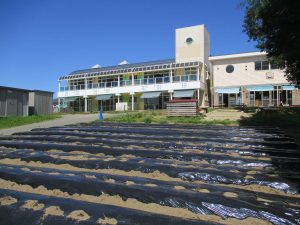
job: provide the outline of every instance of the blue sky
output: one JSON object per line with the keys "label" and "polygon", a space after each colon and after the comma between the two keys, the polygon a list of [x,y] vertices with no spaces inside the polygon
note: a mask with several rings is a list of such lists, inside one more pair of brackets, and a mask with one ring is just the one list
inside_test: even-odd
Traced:
{"label": "blue sky", "polygon": [[41,89],[57,92],[57,80],[59,76],[67,74],[74,70],[89,68],[97,63],[103,66],[115,65],[126,59],[129,63],[171,58],[175,58],[175,28],[201,24],[205,24],[210,33],[211,41],[211,55],[216,55],[242,52],[255,51],[255,43],[249,42],[246,34],[242,32],[244,11],[238,7],[240,0],[210,0],[205,1],[199,0],[153,0],[149,1],[133,0],[124,1],[110,0],[104,1],[93,0],[0,0],[0,85],[32,89]]}

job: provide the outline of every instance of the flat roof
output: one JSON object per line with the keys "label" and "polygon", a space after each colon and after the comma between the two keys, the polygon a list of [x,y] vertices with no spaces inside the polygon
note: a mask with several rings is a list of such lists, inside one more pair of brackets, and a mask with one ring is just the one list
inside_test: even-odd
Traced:
{"label": "flat roof", "polygon": [[0,89],[7,89],[20,91],[27,92],[39,92],[52,93],[52,94],[55,92],[40,90],[35,90],[25,89],[12,87],[4,86],[0,86]]}
{"label": "flat roof", "polygon": [[265,52],[247,52],[245,53],[228,54],[226,55],[210,56],[209,59],[211,61],[224,60],[228,59],[243,58],[258,56],[265,56],[268,54]]}

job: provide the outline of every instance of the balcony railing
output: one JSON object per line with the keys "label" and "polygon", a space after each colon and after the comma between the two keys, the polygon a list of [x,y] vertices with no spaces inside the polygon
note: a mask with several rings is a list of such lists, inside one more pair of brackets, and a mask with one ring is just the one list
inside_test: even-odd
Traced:
{"label": "balcony railing", "polygon": [[[171,83],[171,77],[167,76],[165,77],[146,78],[140,79],[135,79],[132,83],[132,80],[124,80],[120,81],[120,87],[129,86],[151,85],[160,84]],[[119,87],[118,82],[119,81],[113,81],[111,82],[91,83],[87,84],[87,88],[85,88],[85,84],[77,85],[72,85],[60,87],[60,92],[67,91],[72,91],[90,89],[110,88]],[[189,74],[191,75],[185,74],[187,75],[179,75],[173,76],[173,81],[174,83],[181,82],[188,82],[197,81],[197,76],[199,75],[193,74]]]}

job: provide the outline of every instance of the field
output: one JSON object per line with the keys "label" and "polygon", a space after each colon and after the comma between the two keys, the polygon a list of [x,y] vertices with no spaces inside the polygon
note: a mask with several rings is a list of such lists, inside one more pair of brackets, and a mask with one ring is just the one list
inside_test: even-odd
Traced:
{"label": "field", "polygon": [[293,139],[275,127],[250,127],[226,126],[119,123],[104,122],[104,123],[83,124],[34,130],[13,135],[0,137],[0,224],[53,224],[57,225],[78,224],[164,224],[239,224],[300,224],[300,197],[299,193],[300,155],[299,148]]}
{"label": "field", "polygon": [[35,115],[23,117],[22,116],[10,117],[0,117],[0,129],[9,128],[22,125],[35,123],[48,120],[56,119],[61,117],[61,115],[59,114],[52,114],[50,115]]}

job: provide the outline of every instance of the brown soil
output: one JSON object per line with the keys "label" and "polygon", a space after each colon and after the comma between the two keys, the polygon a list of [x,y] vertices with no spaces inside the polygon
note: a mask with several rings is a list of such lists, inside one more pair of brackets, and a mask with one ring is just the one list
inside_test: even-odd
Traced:
{"label": "brown soil", "polygon": [[131,181],[126,181],[126,183],[125,181],[126,185],[134,185],[135,183]]}
{"label": "brown soil", "polygon": [[[173,216],[181,218],[191,219],[195,219],[207,221],[218,222],[223,224],[244,225],[260,224],[262,225],[271,224],[266,221],[261,220],[253,218],[248,218],[244,220],[240,220],[231,218],[224,220],[221,217],[213,215],[204,215],[196,214],[186,209],[178,208],[174,208],[166,206],[162,206],[154,203],[147,204],[139,202],[136,199],[128,198],[125,202],[121,197],[117,196],[110,196],[105,194],[98,196],[85,195],[83,194],[81,195],[77,194],[71,195],[65,192],[55,189],[53,190],[49,190],[42,186],[34,188],[28,185],[21,185],[14,182],[9,181],[0,179],[0,188],[13,190],[16,191],[20,191],[29,193],[42,194],[44,195],[58,197],[74,199],[88,202],[106,204],[129,208],[137,210],[141,210],[147,212],[154,213],[158,213],[164,215]],[[77,220],[84,220],[89,219],[89,215],[87,215],[84,211],[80,210],[78,211],[74,211],[66,217],[71,218]],[[30,202],[29,207],[36,207],[40,208],[42,204],[37,203],[37,201],[29,200]]]}
{"label": "brown soil", "polygon": [[222,194],[226,197],[228,197],[237,198],[238,196],[239,195],[233,192],[225,192]]}
{"label": "brown soil", "polygon": [[110,218],[106,217],[105,218],[101,219],[103,218],[99,218],[97,221],[97,223],[101,224],[102,225],[115,225],[119,222],[114,218]]}
{"label": "brown soil", "polygon": [[79,221],[84,221],[89,219],[90,217],[85,211],[81,210],[77,210],[73,211],[66,217],[69,218]]}
{"label": "brown soil", "polygon": [[145,186],[153,187],[157,187],[157,185],[156,184],[148,183],[149,184],[145,184]]}
{"label": "brown soil", "polygon": [[49,206],[51,207],[47,207],[44,211],[44,215],[45,217],[49,215],[60,216],[64,216],[64,212],[61,210],[59,206]]}
{"label": "brown soil", "polygon": [[180,190],[184,190],[186,188],[182,186],[174,186],[175,189]]}
{"label": "brown soil", "polygon": [[31,161],[28,163],[19,159],[10,159],[6,158],[4,159],[0,159],[0,164],[16,165],[31,166],[43,168],[50,168],[66,170],[74,171],[89,172],[93,172],[109,174],[120,175],[131,176],[155,179],[159,180],[172,181],[183,181],[179,178],[173,178],[163,173],[161,173],[157,170],[151,173],[144,173],[137,171],[128,171],[130,172],[114,169],[88,169],[75,167],[68,164],[64,164],[56,165],[58,164],[47,163],[35,162]]}
{"label": "brown soil", "polygon": [[207,189],[196,189],[196,191],[203,193],[209,193],[211,192]]}
{"label": "brown soil", "polygon": [[18,201],[17,199],[10,196],[7,196],[0,198],[0,205],[11,205],[17,202]]}
{"label": "brown soil", "polygon": [[83,175],[87,178],[92,179],[96,179],[96,176],[92,175]]}
{"label": "brown soil", "polygon": [[108,179],[106,179],[105,182],[111,183],[115,183],[115,180],[110,178]]}
{"label": "brown soil", "polygon": [[21,206],[24,208],[31,209],[35,211],[40,210],[42,210],[44,208],[44,204],[40,203],[39,204],[37,200],[27,200],[24,205]]}

